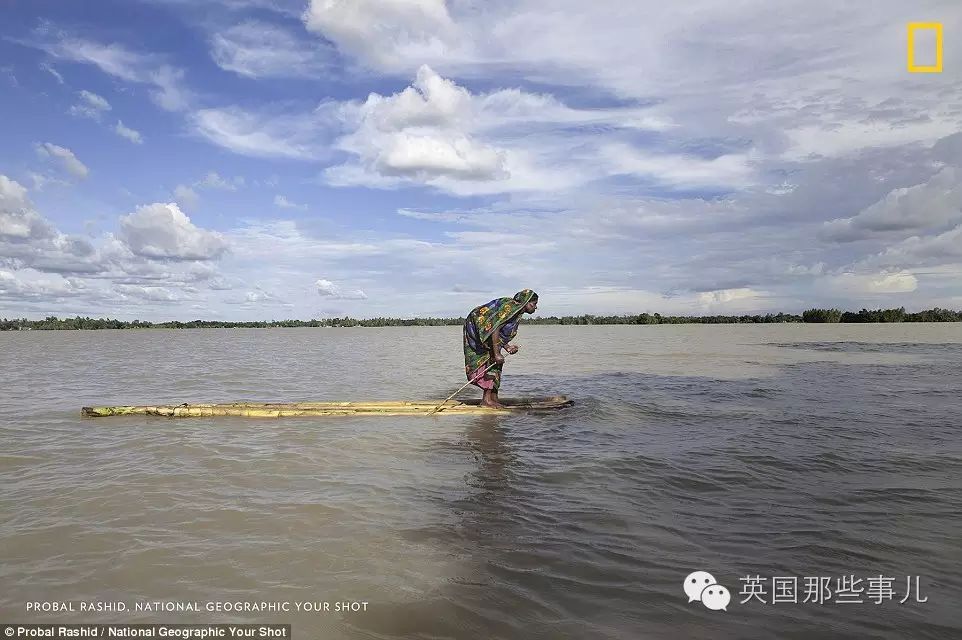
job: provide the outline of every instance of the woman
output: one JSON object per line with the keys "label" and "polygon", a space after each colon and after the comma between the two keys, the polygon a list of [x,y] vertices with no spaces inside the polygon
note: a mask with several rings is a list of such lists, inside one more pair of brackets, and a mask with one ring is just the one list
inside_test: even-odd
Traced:
{"label": "woman", "polygon": [[482,406],[493,408],[504,408],[499,402],[498,395],[504,358],[499,351],[503,348],[510,354],[514,354],[519,350],[516,346],[508,343],[516,336],[519,322],[523,313],[533,313],[537,310],[538,295],[530,289],[525,289],[510,297],[498,298],[472,310],[466,319],[464,326],[464,343],[465,369],[468,380],[483,390]]}

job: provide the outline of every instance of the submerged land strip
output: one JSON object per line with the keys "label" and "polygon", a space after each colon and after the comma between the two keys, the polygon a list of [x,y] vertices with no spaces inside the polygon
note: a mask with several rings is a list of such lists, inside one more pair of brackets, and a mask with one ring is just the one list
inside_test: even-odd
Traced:
{"label": "submerged land strip", "polygon": [[[836,309],[809,309],[800,314],[783,313],[759,315],[664,316],[658,313],[648,313],[604,316],[592,315],[566,316],[542,316],[525,319],[525,324],[546,325],[592,325],[719,324],[794,323],[875,323],[920,322],[962,322],[962,312],[938,308],[908,313],[904,308],[863,310],[857,312],[843,311]],[[41,320],[33,320],[25,318],[0,320],[0,331],[21,330],[60,330],[254,328],[341,327],[440,326],[463,324],[464,318],[390,318],[382,317],[363,319],[344,317],[304,320],[243,321],[201,320],[152,322],[139,320],[127,321],[105,318],[80,317],[62,318],[49,316]]]}

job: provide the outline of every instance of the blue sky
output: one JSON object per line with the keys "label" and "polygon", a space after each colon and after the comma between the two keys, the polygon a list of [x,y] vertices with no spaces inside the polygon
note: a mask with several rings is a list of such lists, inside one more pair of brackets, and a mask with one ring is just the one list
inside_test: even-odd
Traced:
{"label": "blue sky", "polygon": [[[950,0],[909,3],[881,0],[868,12],[857,3],[693,0],[687,3],[463,0],[209,0],[104,0],[96,2],[4,2],[0,16],[0,316],[86,315],[149,319],[461,315],[480,302],[527,287],[540,291],[542,313],[733,313],[801,310],[816,305],[962,308],[962,8]],[[944,26],[944,72],[910,75],[905,67],[907,22],[941,22]],[[919,63],[934,50],[931,34],[919,34]]]}

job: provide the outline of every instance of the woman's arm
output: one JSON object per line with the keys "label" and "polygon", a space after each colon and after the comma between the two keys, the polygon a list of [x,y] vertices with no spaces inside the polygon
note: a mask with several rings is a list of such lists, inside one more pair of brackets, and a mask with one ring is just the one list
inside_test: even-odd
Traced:
{"label": "woman's arm", "polygon": [[496,330],[491,334],[491,341],[494,361],[500,363],[504,363],[504,358],[501,354],[501,340],[500,331]]}

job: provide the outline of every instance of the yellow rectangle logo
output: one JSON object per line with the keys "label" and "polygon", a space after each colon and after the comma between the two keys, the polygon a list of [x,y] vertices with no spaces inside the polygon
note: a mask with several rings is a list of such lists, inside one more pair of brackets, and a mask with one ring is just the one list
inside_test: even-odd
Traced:
{"label": "yellow rectangle logo", "polygon": [[[909,23],[907,26],[907,68],[910,73],[941,73],[943,64],[943,25],[940,23]],[[922,30],[934,30],[936,38],[936,61],[934,65],[924,66],[919,66],[915,64],[915,31]]]}

